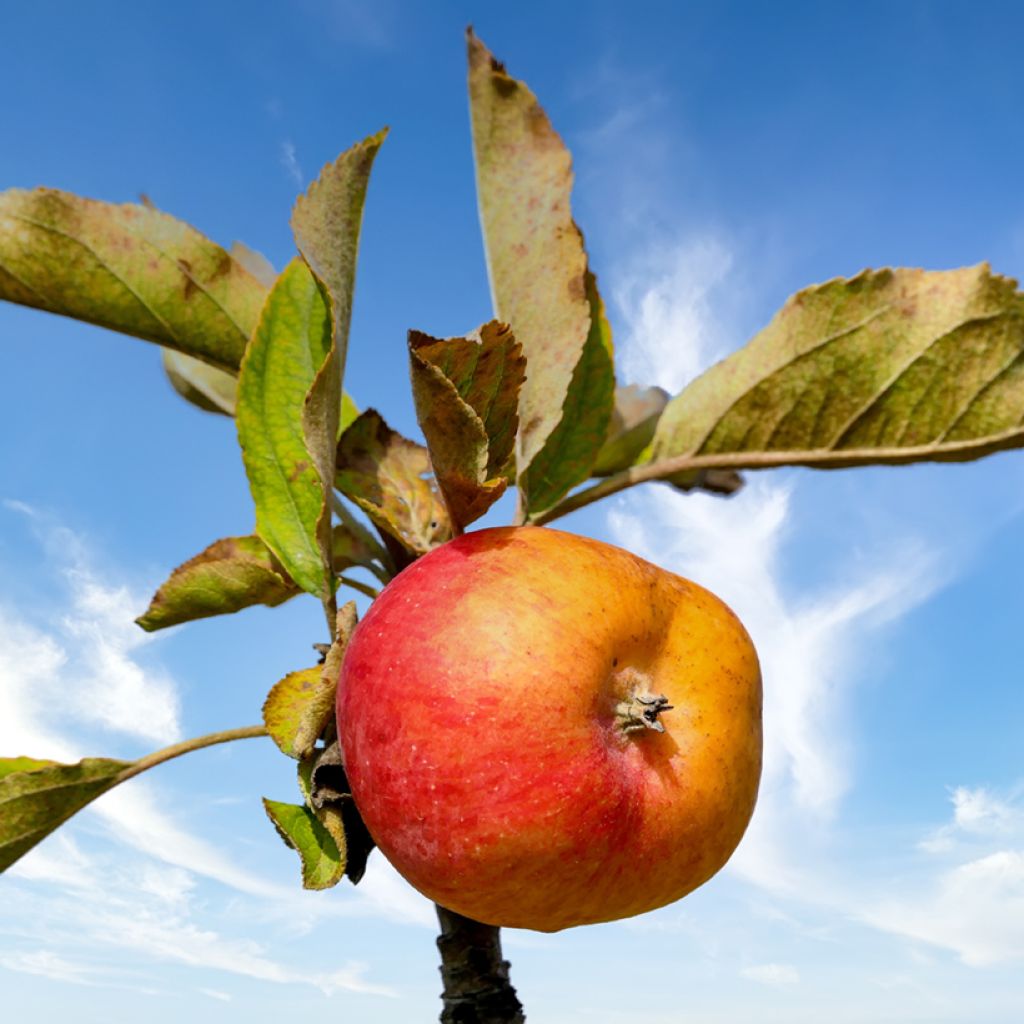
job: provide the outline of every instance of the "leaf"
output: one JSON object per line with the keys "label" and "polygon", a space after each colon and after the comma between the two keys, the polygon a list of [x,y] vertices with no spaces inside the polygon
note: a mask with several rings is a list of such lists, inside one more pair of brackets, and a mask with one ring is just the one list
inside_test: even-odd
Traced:
{"label": "leaf", "polygon": [[0,760],[0,873],[7,868],[79,810],[118,783],[123,772],[130,767],[130,762],[93,758],[69,765],[21,757]]}
{"label": "leaf", "polygon": [[413,390],[418,420],[426,438],[432,464],[451,519],[459,531],[484,513],[506,489],[507,480],[504,474],[512,457],[517,424],[517,398],[524,378],[525,359],[508,326],[492,320],[472,336],[440,340],[414,330],[408,334]]}
{"label": "leaf", "polygon": [[605,442],[592,469],[592,476],[604,476],[618,472],[634,464],[653,438],[658,421],[670,397],[668,392],[657,386],[642,388],[636,385],[616,387],[614,407]]}
{"label": "leaf", "polygon": [[665,408],[654,439],[652,475],[662,459],[669,470],[679,456],[707,456],[707,463],[743,466],[794,464],[831,467],[930,460],[965,460],[1024,443],[1024,302],[1013,280],[995,275],[986,264],[941,273],[909,269],[865,271],[851,279],[838,279],[798,292],[748,345],[698,378]]}
{"label": "leaf", "polygon": [[392,430],[374,409],[362,413],[342,435],[338,446],[336,486],[347,497],[360,507],[379,528],[397,540],[413,554],[423,554],[451,537],[451,528],[448,514],[430,474],[431,466],[427,450]]}
{"label": "leaf", "polygon": [[343,765],[339,744],[335,741],[299,765],[299,785],[310,808],[335,839],[338,846],[346,851],[345,873],[355,885],[363,878],[368,857],[375,845],[353,800],[349,783]]}
{"label": "leaf", "polygon": [[576,366],[563,406],[562,418],[541,450],[518,479],[527,515],[532,517],[553,506],[574,486],[589,477],[607,432],[614,405],[615,381],[611,332],[593,275],[588,271],[586,275],[587,291],[592,316],[591,327],[582,355]]}
{"label": "leaf", "polygon": [[15,190],[0,193],[0,299],[79,319],[167,346],[227,370],[237,369],[258,317],[267,289],[226,251],[183,222],[144,205],[114,205],[51,189]]}
{"label": "leaf", "polygon": [[[611,341],[602,317],[593,315],[597,289],[589,276],[583,240],[570,212],[571,157],[530,89],[512,77],[470,30],[468,34],[470,104],[480,213],[496,316],[511,325],[527,359],[528,374],[520,396],[517,462],[521,480],[561,423],[563,432],[542,468],[526,481],[532,488],[529,506],[535,509],[550,501],[549,494],[585,479],[606,431],[601,422],[611,408],[610,360],[599,347]],[[571,457],[573,470],[557,471],[559,461]],[[565,486],[561,476],[577,477]]]}
{"label": "leaf", "polygon": [[[297,585],[320,598],[331,591],[330,538],[322,539],[326,488],[307,446],[307,396],[331,352],[331,328],[329,310],[322,291],[305,263],[296,257],[283,272],[270,293],[240,370],[236,418],[244,462],[256,508],[256,530]],[[335,408],[335,418],[340,404],[340,393]]]}
{"label": "leaf", "polygon": [[216,615],[229,614],[256,604],[277,606],[300,592],[266,544],[257,536],[240,536],[218,540],[175,570],[154,596],[147,611],[135,621],[144,629],[153,631],[188,621]]}
{"label": "leaf", "polygon": [[204,411],[229,416],[234,416],[237,390],[237,376],[195,358],[168,348],[162,348],[163,366],[168,379],[178,394]]}
{"label": "leaf", "polygon": [[[351,313],[359,235],[364,201],[372,163],[385,133],[380,133],[350,148],[333,163],[327,165],[305,195],[298,197],[291,220],[297,245],[328,303],[329,343],[307,392],[301,418],[303,440],[320,484],[320,504],[313,537],[318,545],[323,565],[331,566],[331,527],[334,467],[341,426],[342,385]],[[334,580],[330,573],[318,590],[330,623],[335,615]],[[312,583],[312,573],[304,578]]]}
{"label": "leaf", "polygon": [[348,602],[338,613],[335,639],[322,665],[289,673],[272,688],[263,707],[263,716],[268,732],[283,753],[300,760],[310,757],[317,742],[334,713],[335,697],[343,654],[356,623],[356,610],[354,602]]}
{"label": "leaf", "polygon": [[326,165],[304,195],[298,197],[290,220],[298,249],[314,274],[330,297],[339,382],[343,377],[351,315],[359,237],[368,182],[375,157],[387,134],[386,128],[343,152],[335,161]]}
{"label": "leaf", "polygon": [[267,814],[283,841],[298,852],[301,860],[303,885],[306,889],[321,890],[335,886],[343,876],[345,868],[344,852],[339,850],[335,840],[309,808],[275,801],[264,798],[263,803]]}

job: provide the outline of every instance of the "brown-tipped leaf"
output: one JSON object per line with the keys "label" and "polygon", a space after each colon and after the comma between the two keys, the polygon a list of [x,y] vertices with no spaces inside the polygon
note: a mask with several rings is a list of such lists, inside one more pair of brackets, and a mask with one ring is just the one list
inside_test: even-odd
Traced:
{"label": "brown-tipped leaf", "polygon": [[506,489],[505,473],[512,457],[517,423],[517,401],[526,368],[521,349],[507,326],[493,321],[481,327],[474,335],[462,338],[437,339],[413,330],[408,334],[413,392],[418,420],[426,438],[432,465],[454,525],[460,530],[483,514]]}
{"label": "brown-tipped leaf", "polygon": [[268,289],[237,260],[186,223],[144,205],[118,205],[87,199],[56,190],[39,188],[31,191],[11,190],[0,194],[0,298],[92,323],[167,346],[228,370],[237,369]]}
{"label": "brown-tipped leaf", "polygon": [[471,30],[468,34],[469,89],[479,208],[496,316],[511,325],[527,359],[528,369],[519,404],[518,472],[522,478],[561,424],[562,434],[542,468],[527,483],[531,488],[527,505],[534,510],[551,503],[550,495],[585,479],[604,438],[612,391],[611,365],[592,336],[592,300],[588,294],[588,271],[582,236],[573,221],[570,208],[572,173],[570,155],[531,91],[503,68]]}
{"label": "brown-tipped leaf", "polygon": [[653,445],[651,469],[674,457],[722,455],[722,466],[798,464],[827,467],[934,460],[964,460],[1024,444],[1024,303],[1014,281],[993,274],[985,265],[942,272],[907,269],[865,271],[851,279],[837,279],[795,294],[766,328],[745,347],[699,377],[668,405],[659,423]]}
{"label": "brown-tipped leaf", "polygon": [[233,613],[256,604],[276,606],[301,592],[263,541],[254,535],[220,539],[176,569],[155,594],[147,611],[135,621],[144,629],[153,631],[200,618]]}
{"label": "brown-tipped leaf", "polygon": [[431,466],[427,449],[392,430],[375,410],[370,409],[361,414],[342,435],[338,445],[336,485],[341,492],[361,508],[375,524],[413,554],[423,554],[451,537],[451,527],[448,514],[431,474]]}
{"label": "brown-tipped leaf", "polygon": [[69,765],[19,757],[0,760],[0,873],[6,869],[79,810],[115,785],[131,763],[117,760],[91,758]]}

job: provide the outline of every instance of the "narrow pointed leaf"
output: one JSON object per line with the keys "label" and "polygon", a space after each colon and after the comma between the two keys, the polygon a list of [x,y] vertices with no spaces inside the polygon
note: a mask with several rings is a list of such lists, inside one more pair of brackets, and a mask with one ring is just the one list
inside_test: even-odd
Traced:
{"label": "narrow pointed leaf", "polygon": [[265,297],[267,289],[230,254],[185,223],[144,205],[118,205],[87,199],[53,189],[37,189],[32,191],[12,190],[0,194],[0,299],[76,318],[164,345],[228,370],[237,368]]}
{"label": "narrow pointed leaf", "polygon": [[[528,370],[520,398],[517,461],[520,478],[526,473],[561,423],[564,433],[532,480],[531,508],[549,501],[549,494],[564,487],[562,477],[575,477],[567,486],[585,479],[605,437],[604,425],[595,431],[595,421],[607,418],[611,406],[610,361],[599,350],[591,332],[592,302],[588,300],[588,268],[582,237],[571,217],[572,168],[569,153],[531,91],[510,75],[471,31],[468,35],[470,101],[479,206],[495,312],[498,318],[510,324],[526,355]],[[556,472],[557,465],[568,455],[573,471]]]}
{"label": "narrow pointed leaf", "polygon": [[[303,260],[295,259],[283,272],[270,293],[240,371],[236,420],[245,466],[256,508],[256,529],[295,582],[306,591],[323,598],[332,588],[329,527],[324,537],[325,485],[307,445],[307,396],[332,351],[330,314],[324,294]],[[340,391],[334,404],[335,424],[340,406]],[[319,397],[315,403],[319,412],[323,409]]]}
{"label": "narrow pointed leaf", "polygon": [[590,330],[582,354],[575,368],[562,408],[562,417],[542,448],[518,478],[526,512],[532,516],[552,507],[574,486],[588,478],[606,437],[614,405],[615,380],[611,332],[593,274],[586,272],[586,289],[592,317]]}
{"label": "narrow pointed leaf", "polygon": [[275,801],[264,798],[263,802],[267,814],[283,841],[298,852],[301,860],[303,886],[308,889],[319,890],[333,887],[343,877],[345,866],[344,851],[340,851],[335,840],[309,808]]}
{"label": "narrow pointed leaf", "polygon": [[828,467],[927,460],[965,460],[1024,443],[1024,302],[1014,281],[992,274],[987,265],[942,272],[907,269],[866,271],[851,279],[838,279],[798,292],[748,345],[698,378],[668,405],[661,418],[652,447],[652,472],[661,461],[681,456],[721,456],[723,465],[799,464]]}
{"label": "narrow pointed leaf", "polygon": [[263,541],[254,535],[220,539],[176,569],[155,594],[148,609],[136,622],[146,631],[154,631],[184,622],[211,616],[233,613],[256,604],[276,606],[301,592]]}
{"label": "narrow pointed leaf", "polygon": [[483,514],[507,488],[505,473],[512,457],[517,421],[517,399],[524,378],[525,364],[521,349],[506,325],[491,321],[469,338],[436,339],[416,331],[410,332],[409,343],[413,392],[418,419],[426,437],[432,465],[452,520],[460,530]]}
{"label": "narrow pointed leaf", "polygon": [[451,537],[451,527],[447,511],[431,475],[431,465],[427,450],[392,430],[374,409],[363,412],[342,435],[338,447],[336,484],[339,490],[363,510],[376,525],[414,554],[423,554]]}
{"label": "narrow pointed leaf", "polygon": [[368,182],[374,159],[387,133],[386,128],[343,152],[335,161],[325,166],[305,194],[297,198],[291,221],[296,243],[305,260],[330,297],[339,382],[343,378],[352,307],[359,237]]}
{"label": "narrow pointed leaf", "polygon": [[[359,234],[366,191],[373,160],[383,138],[383,132],[349,149],[324,169],[305,195],[298,198],[291,221],[297,245],[328,304],[329,345],[307,392],[301,423],[304,443],[321,486],[321,499],[313,536],[319,548],[323,563],[329,567],[331,558],[331,507],[335,458],[341,426],[342,385],[352,304]],[[333,575],[325,578],[319,590],[329,622],[333,623],[335,612]]]}
{"label": "narrow pointed leaf", "polygon": [[26,758],[0,759],[0,873],[7,868],[79,810],[118,783],[122,772],[131,766],[129,762],[106,759],[86,759],[76,764],[66,765]]}

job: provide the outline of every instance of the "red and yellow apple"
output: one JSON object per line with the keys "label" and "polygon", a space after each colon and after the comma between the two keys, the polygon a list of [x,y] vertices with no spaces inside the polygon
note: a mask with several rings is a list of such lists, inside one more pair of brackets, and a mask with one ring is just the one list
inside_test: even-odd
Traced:
{"label": "red and yellow apple", "polygon": [[721,869],[743,835],[755,803],[761,765],[761,680],[757,655],[743,626],[726,605],[702,587],[610,545],[544,527],[483,529],[455,539],[418,560],[389,583],[357,628],[345,655],[338,693],[339,734],[353,797],[375,841],[398,871],[423,894],[451,910],[489,924],[549,931],[635,915],[676,901]]}

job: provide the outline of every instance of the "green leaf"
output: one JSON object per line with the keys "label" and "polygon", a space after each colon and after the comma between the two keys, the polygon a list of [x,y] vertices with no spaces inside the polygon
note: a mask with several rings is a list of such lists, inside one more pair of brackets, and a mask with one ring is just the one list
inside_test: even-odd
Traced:
{"label": "green leaf", "polygon": [[268,816],[286,845],[296,850],[301,858],[303,886],[308,889],[320,890],[332,887],[340,881],[345,871],[345,857],[334,839],[309,808],[275,801],[264,798],[263,803]]}
{"label": "green leaf", "polygon": [[709,465],[740,466],[796,464],[831,467],[930,460],[964,460],[1024,444],[1024,301],[1012,280],[992,274],[986,264],[942,273],[911,269],[865,271],[851,279],[838,279],[798,292],[747,346],[703,374],[667,405],[656,431],[648,479],[662,466],[676,472],[673,460],[697,455]]}
{"label": "green leaf", "polygon": [[658,386],[642,388],[635,384],[616,388],[613,411],[606,438],[592,469],[592,476],[605,476],[618,472],[634,464],[653,438],[658,421],[670,397],[668,392]]}
{"label": "green leaf", "polygon": [[228,370],[237,368],[259,314],[267,289],[230,254],[185,223],[147,206],[109,204],[50,189],[12,190],[0,194],[0,298],[79,319],[167,346]]}
{"label": "green leaf", "polygon": [[322,665],[289,673],[272,688],[263,706],[263,716],[268,732],[284,754],[301,760],[310,757],[318,740],[333,717],[337,685],[344,651],[357,622],[355,602],[349,602],[338,611],[334,641]]}
{"label": "green leaf", "polygon": [[[307,400],[317,376],[332,352],[330,317],[327,302],[312,273],[301,259],[292,260],[270,293],[240,370],[236,418],[244,462],[256,508],[256,530],[300,588],[321,598],[332,591],[333,579],[330,563],[329,515],[327,541],[321,542],[325,505],[325,486],[307,446]],[[341,395],[334,406],[336,423]]]}
{"label": "green leaf", "polygon": [[234,416],[237,388],[237,376],[195,358],[168,348],[162,348],[162,359],[164,370],[172,386],[184,398],[204,411],[229,416]]}
{"label": "green leaf", "polygon": [[[527,359],[528,371],[519,402],[518,474],[529,488],[529,507],[535,510],[551,501],[550,495],[585,479],[605,436],[604,422],[611,411],[611,356],[601,348],[611,343],[603,318],[591,309],[597,302],[581,235],[570,214],[571,157],[530,89],[513,78],[470,30],[468,34],[470,103],[480,213],[496,316],[511,325]],[[523,478],[561,423],[563,435],[532,477]]]}
{"label": "green leaf", "polygon": [[79,810],[118,783],[123,772],[130,767],[130,763],[116,760],[91,758],[72,765],[66,765],[20,757],[0,760],[0,873],[7,868]]}
{"label": "green leaf", "polygon": [[508,326],[492,320],[472,336],[440,340],[411,330],[409,344],[413,391],[418,420],[426,438],[432,464],[452,520],[458,531],[482,515],[507,488],[505,473],[512,457],[517,424],[517,398],[524,379],[525,359]]}
{"label": "green leaf", "polygon": [[257,536],[240,536],[218,540],[194,557],[177,568],[155,594],[148,609],[136,622],[146,631],[154,631],[184,622],[211,616],[233,613],[256,604],[277,606],[300,592],[266,544]]}
{"label": "green leaf", "polygon": [[587,293],[591,311],[591,326],[583,352],[574,370],[568,392],[563,403],[562,418],[542,448],[518,479],[528,517],[532,517],[553,506],[574,486],[589,478],[606,436],[614,405],[615,380],[611,332],[593,274],[586,272]]}
{"label": "green leaf", "polygon": [[[297,244],[328,305],[329,343],[306,394],[301,419],[303,441],[320,485],[320,503],[312,537],[319,549],[321,564],[331,569],[331,527],[334,467],[342,413],[342,384],[351,314],[359,233],[366,190],[373,159],[384,137],[382,132],[350,148],[334,162],[326,166],[304,196],[298,197],[291,220]],[[321,597],[330,623],[335,615],[334,577],[329,572],[315,592]],[[305,587],[315,580],[311,563],[296,577]]]}
{"label": "green leaf", "polygon": [[431,466],[427,450],[392,430],[374,409],[362,413],[341,436],[338,447],[336,485],[341,492],[363,510],[375,525],[399,542],[408,551],[414,554],[423,554],[452,537],[449,516],[430,472]]}

